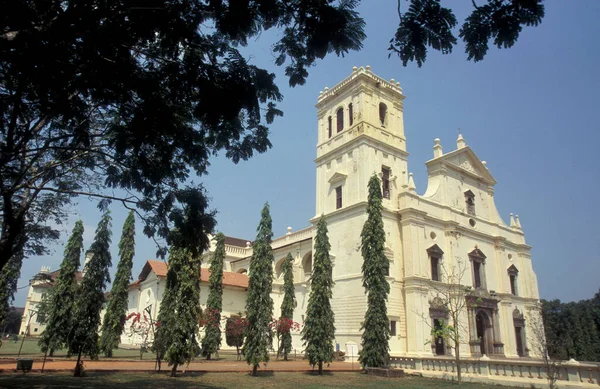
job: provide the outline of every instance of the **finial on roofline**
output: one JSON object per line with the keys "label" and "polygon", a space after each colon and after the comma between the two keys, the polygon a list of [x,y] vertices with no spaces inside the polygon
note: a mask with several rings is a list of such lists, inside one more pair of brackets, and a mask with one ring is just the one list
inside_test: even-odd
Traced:
{"label": "finial on roofline", "polygon": [[434,152],[434,158],[437,158],[442,156],[443,154],[443,149],[440,143],[440,139],[439,138],[435,138],[434,140],[434,144],[433,148]]}
{"label": "finial on roofline", "polygon": [[413,177],[413,173],[409,173],[409,177],[408,188],[409,191],[413,191],[413,193],[416,189],[416,188]]}
{"label": "finial on roofline", "polygon": [[461,149],[465,147],[466,147],[466,142],[463,137],[460,129],[459,128],[459,132],[457,140],[457,149]]}
{"label": "finial on roofline", "polygon": [[510,227],[514,227],[515,228],[517,227],[513,213],[510,213]]}
{"label": "finial on roofline", "polygon": [[521,222],[520,224],[519,216],[517,215],[515,215],[515,220],[517,228],[522,229]]}

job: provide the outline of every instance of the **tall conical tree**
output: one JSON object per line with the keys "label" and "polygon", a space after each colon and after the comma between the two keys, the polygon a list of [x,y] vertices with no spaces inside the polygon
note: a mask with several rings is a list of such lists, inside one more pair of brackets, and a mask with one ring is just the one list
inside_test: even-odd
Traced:
{"label": "tall conical tree", "polygon": [[369,181],[368,188],[367,218],[361,234],[361,249],[363,260],[362,268],[364,289],[367,296],[367,310],[365,314],[365,319],[362,324],[362,348],[359,354],[359,360],[363,368],[370,367],[382,367],[387,365],[389,361],[389,346],[390,330],[389,319],[387,315],[387,301],[390,288],[389,284],[385,277],[389,272],[389,261],[385,255],[385,234],[382,216],[382,201],[381,182],[377,176],[373,175]]}
{"label": "tall conical tree", "polygon": [[83,235],[84,229],[82,221],[80,220],[75,223],[74,228],[65,248],[63,260],[60,266],[59,273],[46,305],[48,308],[45,319],[46,323],[46,328],[40,338],[39,344],[42,352],[50,351],[64,348],[67,344],[69,333],[73,325],[72,321],[75,307],[77,288],[76,274],[80,264],[81,255],[83,251]]}
{"label": "tall conical tree", "polygon": [[81,359],[82,354],[87,354],[91,359],[96,359],[99,353],[98,340],[98,330],[101,323],[100,314],[104,301],[104,290],[110,279],[109,270],[111,263],[110,245],[111,241],[111,220],[110,211],[106,211],[98,225],[94,241],[89,250],[92,254],[90,261],[84,266],[84,276],[76,295],[76,301],[71,330],[69,336],[69,353],[78,355],[74,376],[80,376],[82,372]]}
{"label": "tall conical tree", "polygon": [[256,239],[253,244],[253,254],[250,262],[249,277],[249,284],[246,305],[248,326],[246,339],[243,348],[243,354],[248,364],[253,366],[252,374],[256,375],[257,369],[260,363],[269,361],[269,350],[272,346],[272,334],[269,324],[272,320],[273,308],[273,301],[270,296],[272,290],[273,268],[274,257],[271,245],[272,239],[272,220],[267,202],[262,211]]}
{"label": "tall conical tree", "polygon": [[323,215],[317,224],[317,230],[315,238],[315,247],[312,274],[310,280],[310,291],[304,326],[302,333],[302,338],[306,347],[305,352],[312,367],[318,364],[319,374],[323,374],[323,363],[330,363],[333,359],[333,344],[335,336],[334,315],[331,304],[333,282],[332,275],[332,265],[330,255],[330,245],[327,233],[327,223]]}
{"label": "tall conical tree", "polygon": [[133,211],[131,211],[125,221],[119,245],[119,256],[120,258],[111,292],[110,298],[102,327],[100,341],[100,348],[106,357],[112,357],[113,349],[118,348],[125,323],[128,301],[128,287],[131,277],[131,273],[135,251],[135,217]]}
{"label": "tall conical tree", "polygon": [[[175,377],[178,366],[190,362],[199,351],[199,344],[197,334],[200,315],[200,259],[191,255],[188,250],[172,246],[169,258],[169,269],[167,275],[167,283],[165,293],[165,299],[162,303],[158,321],[162,323],[160,329],[165,331],[158,335],[163,338],[159,342],[166,345],[165,358],[171,367],[171,376]],[[170,302],[171,306],[165,306],[165,301]]]}
{"label": "tall conical tree", "polygon": [[210,361],[211,355],[219,350],[222,338],[220,323],[220,317],[222,309],[222,299],[223,289],[222,285],[223,275],[223,264],[225,256],[225,235],[219,232],[215,237],[216,244],[214,253],[210,263],[209,293],[206,312],[212,319],[207,324],[204,337],[202,341],[202,352]]}
{"label": "tall conical tree", "polygon": [[[293,314],[297,304],[295,296],[295,291],[293,277],[293,257],[289,252],[283,263],[282,268],[284,281],[283,290],[283,294],[284,294],[281,306],[281,314],[280,321],[285,319],[289,320],[293,320]],[[291,351],[292,347],[291,331],[286,331],[281,336],[278,353],[283,354],[284,360],[287,360],[288,355]]]}

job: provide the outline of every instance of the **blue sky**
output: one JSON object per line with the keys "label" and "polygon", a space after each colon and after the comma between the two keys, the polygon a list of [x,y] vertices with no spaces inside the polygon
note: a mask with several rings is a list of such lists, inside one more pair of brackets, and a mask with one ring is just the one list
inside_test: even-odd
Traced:
{"label": "blue sky", "polygon": [[[396,0],[365,0],[359,9],[367,23],[364,49],[341,58],[331,56],[317,63],[303,87],[289,88],[282,68],[276,68],[270,48],[277,34],[265,33],[245,49],[254,64],[274,71],[285,99],[279,106],[286,114],[271,126],[272,150],[236,165],[220,156],[214,158],[209,175],[193,180],[204,183],[212,198],[212,207],[218,210],[218,230],[235,237],[253,239],[264,201],[270,202],[275,235],[283,235],[289,225],[295,230],[308,226],[315,212],[316,99],[320,90],[334,85],[350,74],[353,66],[371,65],[372,71],[384,78],[399,80],[406,96],[404,112],[409,164],[420,195],[426,190],[426,171],[424,163],[432,157],[433,138],[439,137],[446,151],[454,150],[458,127],[468,143],[486,164],[498,182],[495,192],[496,205],[506,222],[510,212],[519,214],[528,244],[532,246],[533,265],[537,274],[541,298],[569,301],[590,298],[600,287],[600,209],[598,205],[600,166],[596,136],[600,126],[597,118],[600,84],[600,23],[600,2],[596,0],[569,2],[554,0],[546,2],[546,16],[540,27],[524,29],[515,47],[507,50],[492,48],[482,63],[467,62],[462,43],[450,56],[431,51],[422,69],[411,63],[405,69],[397,57],[388,58],[387,45],[397,26]],[[23,286],[43,266],[59,267],[66,239],[74,221],[81,217],[84,222],[86,249],[90,245],[100,215],[93,202],[80,198],[70,222],[64,225],[65,234],[62,242],[54,247],[51,256],[28,258],[24,264],[19,286]],[[137,245],[133,274],[135,279],[146,260],[154,258],[156,247],[141,234],[142,226],[138,223]],[[115,203],[111,208],[113,212],[113,275],[117,260],[117,245],[127,212]],[[470,2],[442,1],[453,7],[460,24],[471,10]],[[16,294],[15,305],[24,306],[27,287]]]}

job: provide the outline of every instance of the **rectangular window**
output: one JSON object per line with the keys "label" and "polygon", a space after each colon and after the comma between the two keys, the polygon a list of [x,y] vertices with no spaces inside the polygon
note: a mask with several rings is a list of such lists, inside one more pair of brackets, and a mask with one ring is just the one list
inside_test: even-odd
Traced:
{"label": "rectangular window", "polygon": [[328,137],[331,138],[332,136],[332,118],[330,115],[328,118]]}
{"label": "rectangular window", "polygon": [[513,295],[517,295],[516,286],[516,276],[511,274],[510,277],[510,282],[511,292]]}
{"label": "rectangular window", "polygon": [[390,169],[388,168],[382,168],[382,186],[383,198],[390,199]]}
{"label": "rectangular window", "polygon": [[436,281],[440,281],[439,276],[439,259],[435,257],[432,257],[431,260],[431,270],[432,280]]}
{"label": "rectangular window", "polygon": [[517,348],[517,353],[520,357],[524,357],[523,340],[523,336],[522,327],[515,327],[516,344]]}
{"label": "rectangular window", "polygon": [[482,287],[481,278],[481,263],[476,261],[473,262],[474,278],[474,284],[475,288],[480,288]]}
{"label": "rectangular window", "polygon": [[342,206],[342,187],[340,186],[336,188],[336,209],[340,209]]}
{"label": "rectangular window", "polygon": [[390,335],[392,336],[396,336],[396,324],[397,322],[392,320],[391,322],[390,320]]}

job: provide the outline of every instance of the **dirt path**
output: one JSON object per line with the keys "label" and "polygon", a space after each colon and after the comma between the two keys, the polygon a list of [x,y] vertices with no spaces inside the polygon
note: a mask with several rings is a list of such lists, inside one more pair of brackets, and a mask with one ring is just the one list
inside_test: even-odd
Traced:
{"label": "dirt path", "polygon": [[[97,361],[84,360],[84,366],[87,371],[154,371],[155,361],[109,361],[105,360]],[[250,371],[251,367],[245,361],[208,361],[203,360],[192,362],[189,366],[180,368],[182,370],[198,372],[237,372]],[[261,366],[261,370],[295,372],[312,370],[312,367],[305,361],[272,361],[265,367]],[[75,364],[75,360],[54,360],[46,362],[44,369],[46,371],[72,371]],[[345,371],[360,370],[360,365],[355,362],[353,367],[352,363],[342,362],[334,362],[324,369],[332,371]],[[15,371],[16,365],[16,360],[7,360],[0,361],[0,372]],[[35,360],[33,364],[33,371],[41,371],[42,361]],[[170,369],[164,361],[162,365],[162,370]]]}

